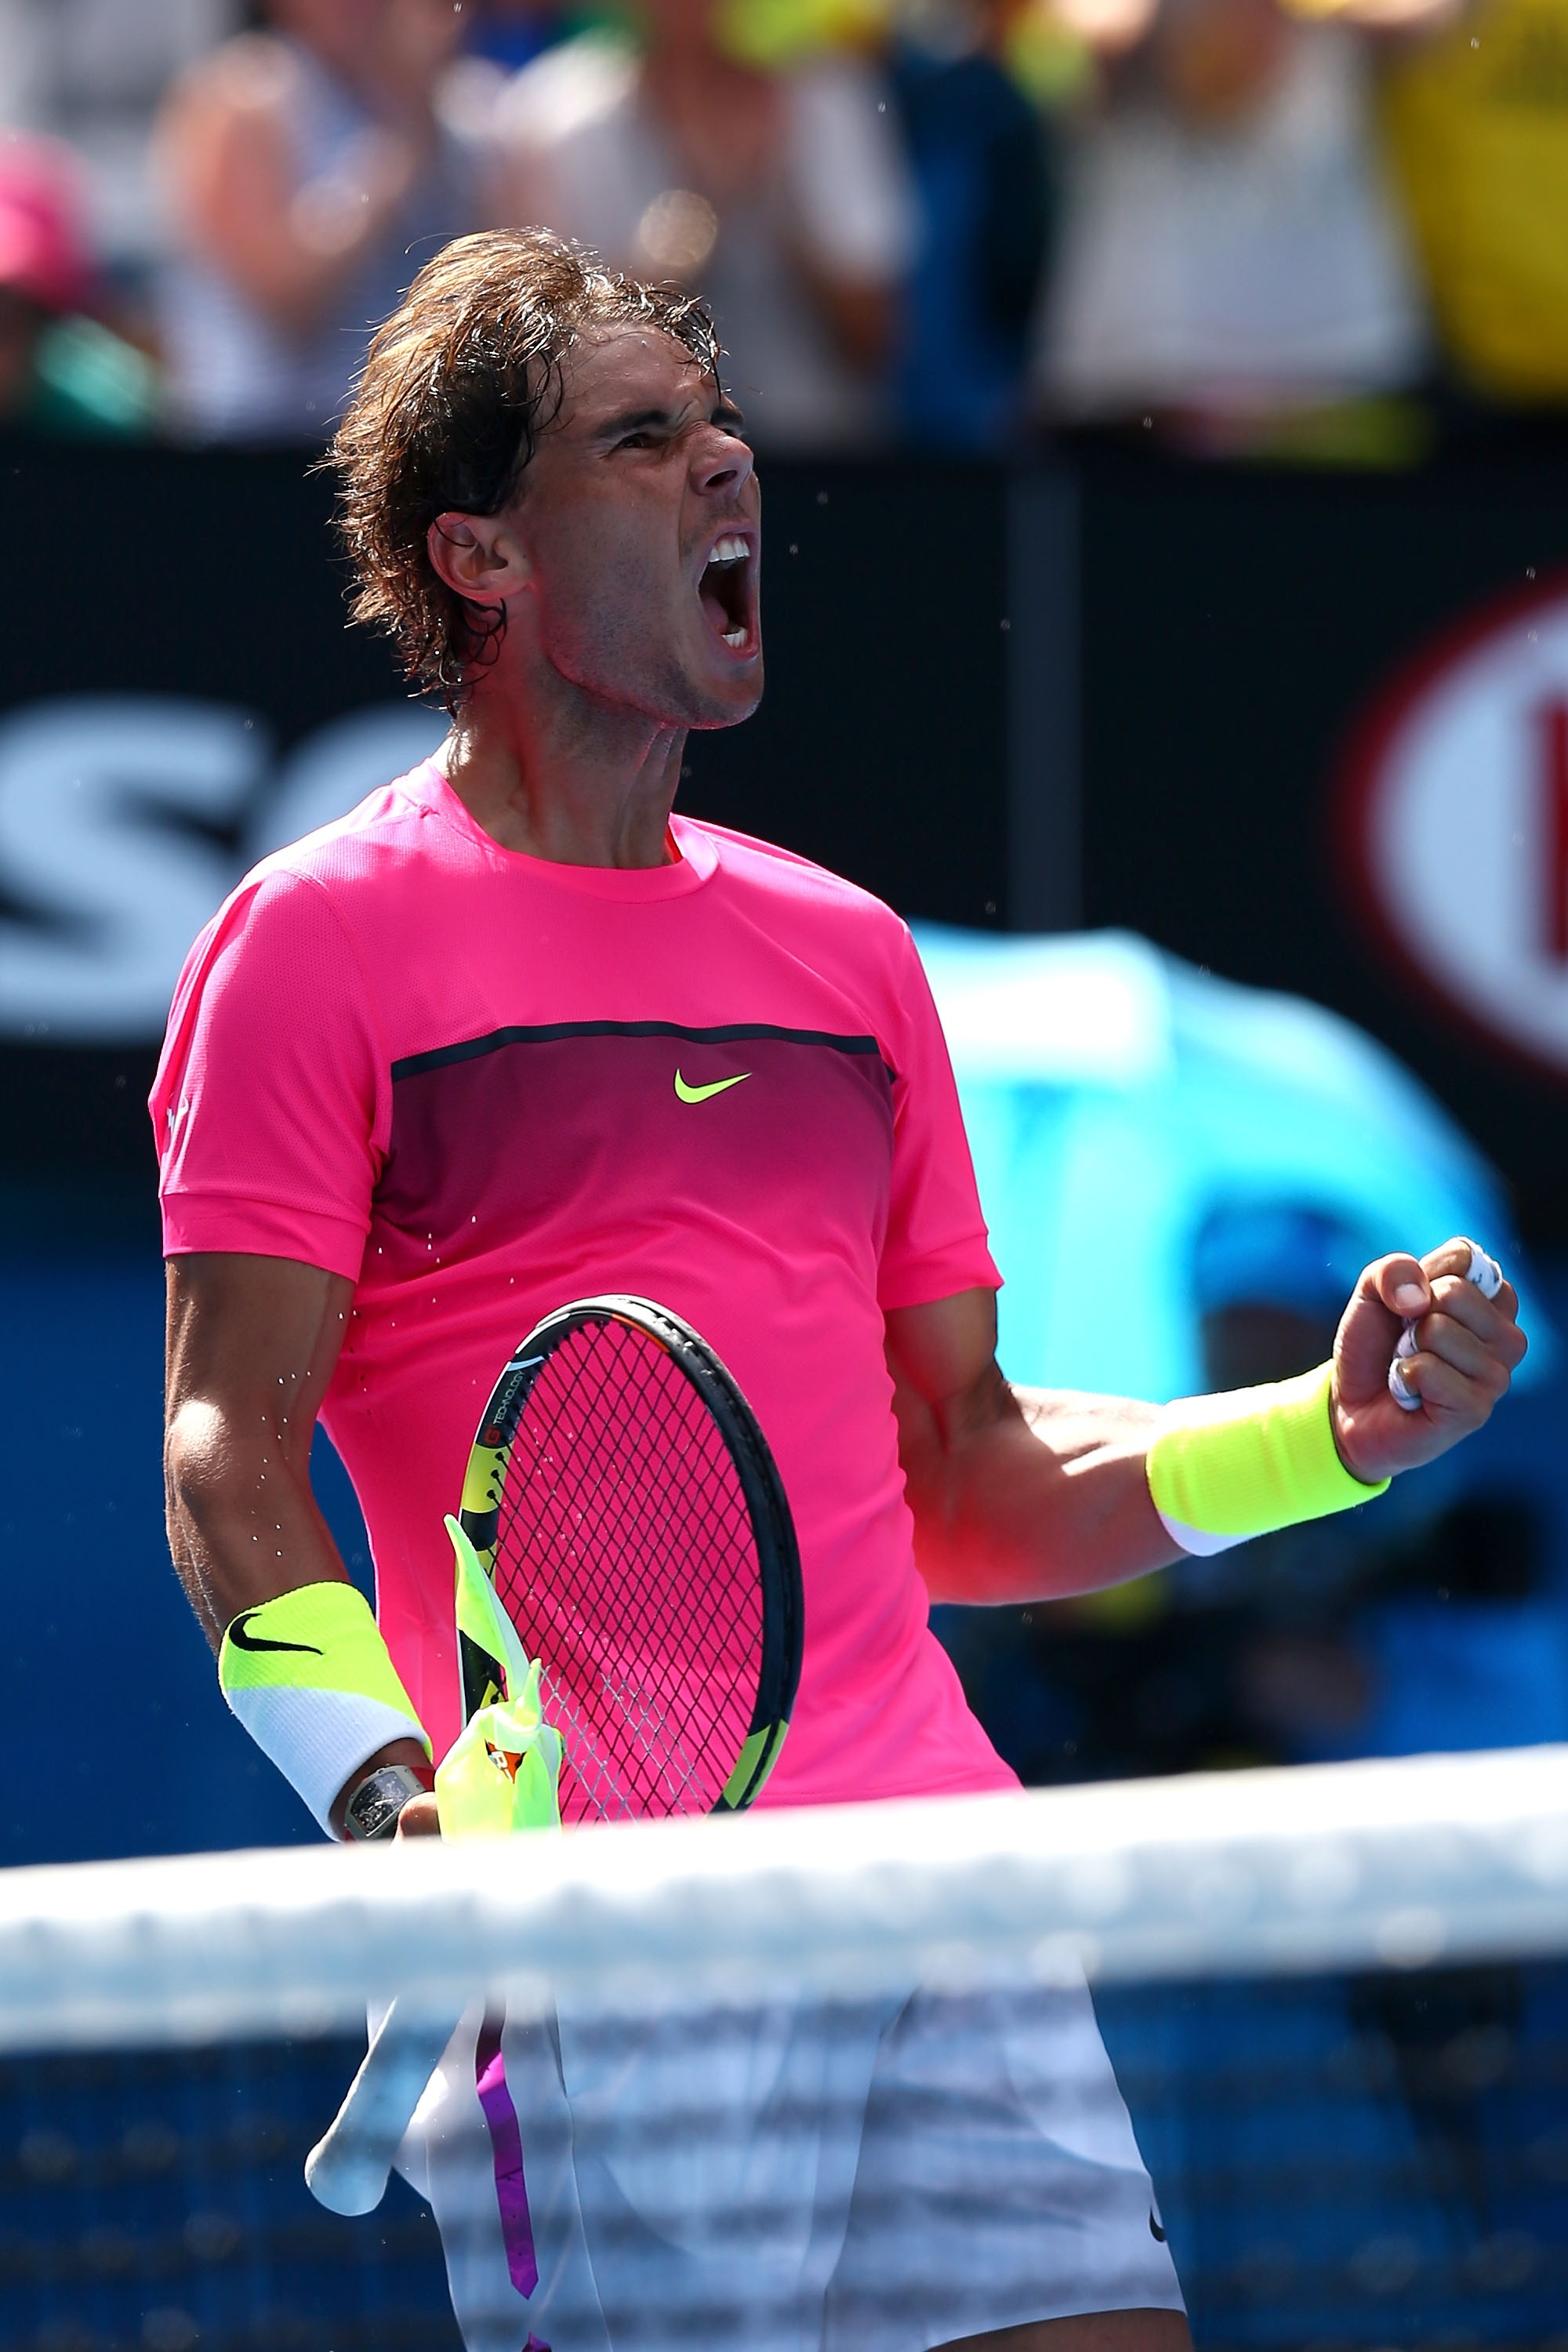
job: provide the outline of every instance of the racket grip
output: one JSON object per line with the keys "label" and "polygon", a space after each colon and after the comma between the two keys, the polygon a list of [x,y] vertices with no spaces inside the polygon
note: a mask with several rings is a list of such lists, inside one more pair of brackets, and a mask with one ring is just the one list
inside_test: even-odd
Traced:
{"label": "racket grip", "polygon": [[[1405,1412],[1420,1411],[1422,1401],[1417,1391],[1405,1389],[1399,1367],[1419,1351],[1415,1333],[1416,1318],[1407,1318],[1389,1366],[1388,1387],[1395,1403]],[[1472,1244],[1470,1260],[1464,1277],[1475,1285],[1488,1299],[1497,1297],[1504,1280],[1500,1264]]]}
{"label": "racket grip", "polygon": [[464,2003],[407,2009],[395,2000],[385,2014],[331,2127],[305,2159],[304,2177],[311,2194],[325,2209],[345,2217],[371,2213],[382,2200],[395,2154],[419,2101],[461,2019]]}

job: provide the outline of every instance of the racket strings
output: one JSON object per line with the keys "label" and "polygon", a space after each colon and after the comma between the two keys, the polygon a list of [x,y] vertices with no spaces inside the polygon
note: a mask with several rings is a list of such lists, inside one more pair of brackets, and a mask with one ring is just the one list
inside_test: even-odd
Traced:
{"label": "racket strings", "polygon": [[[722,1504],[710,1533],[721,1548],[751,1547],[750,1520],[721,1441],[695,1391],[682,1380],[675,1386],[668,1378],[668,1360],[616,1326],[609,1326],[632,1372],[631,1410],[644,1422],[647,1441],[667,1473],[676,1465],[689,1481],[698,1475],[710,1499],[716,1488]],[[674,1801],[683,1797],[700,1770],[711,1738],[721,1730],[724,1679],[710,1673],[727,1664],[723,1626],[710,1619],[707,1626],[690,1629],[696,1680],[689,1672],[677,1696],[685,1702],[690,1719],[684,1738],[676,1734],[667,1687],[648,1687],[646,1681],[610,1680],[640,1752],[651,1759],[663,1740],[665,1792]],[[676,1484],[653,1483],[643,1489],[644,1508],[637,1543],[624,1555],[631,1608],[652,1607],[660,1597],[648,1589],[647,1573],[667,1585],[669,1563],[690,1533],[671,1506],[683,1490]],[[689,1664],[678,1656],[673,1662],[679,1669]]]}
{"label": "racket strings", "polygon": [[544,1712],[562,1732],[567,1756],[561,1788],[563,1818],[710,1810],[751,1727],[763,1628],[760,1577],[750,1511],[729,1448],[700,1396],[666,1351],[646,1335],[611,1319],[573,1330],[542,1369],[512,1442],[496,1551],[496,1587],[531,1654],[544,1658]]}
{"label": "racket strings", "polygon": [[[557,1661],[557,1696],[576,1736],[572,1741],[588,1811],[646,1810],[650,1800],[679,1810],[694,1788],[709,1740],[722,1728],[723,1677],[716,1685],[692,1676],[697,1660],[664,1649],[651,1662],[637,1640],[602,1639],[588,1660],[576,1659],[575,1593],[567,1591],[564,1608],[552,1611],[552,1640],[539,1645]],[[670,1487],[637,1481],[642,1502],[639,1518],[618,1528],[626,1617],[635,1625],[656,1626],[660,1597],[650,1581],[668,1561],[684,1531],[669,1508]],[[646,1445],[689,1482],[693,1475],[692,1450],[703,1448],[705,1413],[689,1390],[672,1416],[644,1368],[633,1383],[632,1409],[640,1415]],[[611,1759],[582,1706],[572,1705],[572,1664],[587,1664],[589,1682],[619,1715],[619,1756]],[[567,1487],[574,1463],[583,1461],[582,1447],[560,1448],[563,1415],[555,1413],[551,1429]],[[607,1484],[618,1490],[627,1483],[598,1463],[595,1500],[603,1512]],[[585,1510],[573,1509],[570,1533],[579,1551]],[[563,1529],[558,1513],[542,1530],[559,1548]],[[698,1789],[697,1802],[710,1802],[711,1790]]]}

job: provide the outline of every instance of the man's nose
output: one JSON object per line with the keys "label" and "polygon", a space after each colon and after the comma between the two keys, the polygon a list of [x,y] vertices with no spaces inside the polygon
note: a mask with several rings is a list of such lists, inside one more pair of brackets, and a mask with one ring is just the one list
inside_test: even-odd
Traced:
{"label": "man's nose", "polygon": [[754,470],[754,455],[747,444],[722,425],[708,425],[695,439],[692,459],[692,486],[706,493],[720,492],[731,497],[739,493]]}

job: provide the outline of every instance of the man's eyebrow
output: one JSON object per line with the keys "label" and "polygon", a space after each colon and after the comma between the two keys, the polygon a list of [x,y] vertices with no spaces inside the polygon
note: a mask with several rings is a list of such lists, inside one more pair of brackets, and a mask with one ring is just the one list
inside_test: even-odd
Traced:
{"label": "man's eyebrow", "polygon": [[609,440],[628,433],[648,428],[668,428],[674,424],[674,412],[667,407],[648,406],[637,411],[623,413],[608,418],[594,428],[595,438]]}
{"label": "man's eyebrow", "polygon": [[[679,422],[679,412],[671,408],[651,405],[637,411],[629,411],[609,417],[593,428],[593,438],[607,442],[641,429],[673,430]],[[727,396],[721,395],[709,422],[727,427],[738,426],[743,423],[742,412],[736,404]]]}

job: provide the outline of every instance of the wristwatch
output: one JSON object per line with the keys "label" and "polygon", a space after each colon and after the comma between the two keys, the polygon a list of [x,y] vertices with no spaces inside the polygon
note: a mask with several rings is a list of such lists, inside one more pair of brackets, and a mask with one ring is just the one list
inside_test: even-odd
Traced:
{"label": "wristwatch", "polygon": [[346,1801],[344,1826],[344,1841],[360,1842],[386,1839],[394,1835],[401,1811],[415,1797],[428,1792],[434,1781],[408,1764],[387,1764],[374,1769],[357,1783]]}

